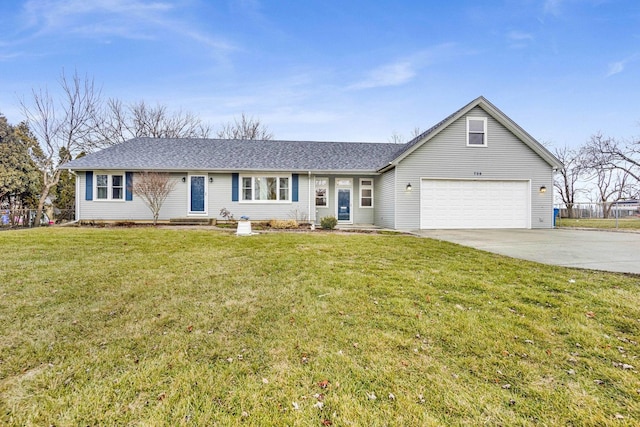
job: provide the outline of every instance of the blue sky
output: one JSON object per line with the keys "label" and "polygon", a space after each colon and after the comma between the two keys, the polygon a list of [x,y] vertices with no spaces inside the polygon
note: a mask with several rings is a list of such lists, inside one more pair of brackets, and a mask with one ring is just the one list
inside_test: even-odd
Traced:
{"label": "blue sky", "polygon": [[130,102],[142,100],[192,112],[215,126],[245,112],[264,121],[278,139],[329,140],[387,142],[394,132],[409,137],[416,126],[424,130],[482,94],[544,144],[579,145],[597,131],[622,139],[640,135],[640,2],[633,0],[512,0],[497,1],[306,0],[40,0],[18,1],[6,0],[0,18],[0,110],[13,124],[21,120],[18,98],[29,95],[32,88],[56,89],[61,71],[91,76],[102,89],[102,95]]}

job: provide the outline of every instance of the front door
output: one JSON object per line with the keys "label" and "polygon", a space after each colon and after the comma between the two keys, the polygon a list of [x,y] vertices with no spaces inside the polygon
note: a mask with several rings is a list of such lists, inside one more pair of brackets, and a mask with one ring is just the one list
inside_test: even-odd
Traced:
{"label": "front door", "polygon": [[206,215],[206,177],[203,175],[190,175],[189,180],[189,214],[200,215]]}
{"label": "front door", "polygon": [[346,179],[336,178],[337,198],[337,218],[340,223],[345,223],[349,224],[352,223],[352,204],[351,200],[352,196],[352,179]]}
{"label": "front door", "polygon": [[338,220],[342,222],[351,222],[351,208],[350,210],[351,202],[351,189],[344,189],[338,188]]}

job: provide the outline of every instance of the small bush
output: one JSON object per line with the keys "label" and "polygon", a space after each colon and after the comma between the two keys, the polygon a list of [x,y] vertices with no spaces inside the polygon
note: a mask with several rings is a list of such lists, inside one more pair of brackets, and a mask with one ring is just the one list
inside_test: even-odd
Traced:
{"label": "small bush", "polygon": [[333,216],[329,216],[321,218],[320,224],[322,229],[333,230],[337,226],[338,220]]}
{"label": "small bush", "polygon": [[294,219],[284,220],[273,219],[269,221],[269,226],[274,229],[295,229],[299,228],[299,226],[298,222]]}
{"label": "small bush", "polygon": [[233,221],[234,220],[234,216],[228,209],[224,208],[223,207],[220,211],[220,216],[225,220],[229,221]]}
{"label": "small bush", "polygon": [[130,228],[136,225],[136,223],[132,221],[119,221],[114,223],[114,226],[119,227],[125,227]]}

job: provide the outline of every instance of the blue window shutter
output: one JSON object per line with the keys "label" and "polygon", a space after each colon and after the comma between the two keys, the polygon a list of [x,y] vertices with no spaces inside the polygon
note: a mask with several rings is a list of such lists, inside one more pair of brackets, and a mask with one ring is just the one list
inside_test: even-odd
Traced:
{"label": "blue window shutter", "polygon": [[85,173],[86,179],[86,190],[85,199],[89,201],[94,199],[93,198],[93,171],[88,171]]}
{"label": "blue window shutter", "polygon": [[125,172],[125,187],[126,185],[125,194],[125,200],[128,201],[132,201],[133,199],[133,172]]}
{"label": "blue window shutter", "polygon": [[297,174],[293,174],[292,177],[292,201],[294,202],[298,202],[299,200],[299,175]]}
{"label": "blue window shutter", "polygon": [[237,202],[239,199],[239,174],[237,173],[232,173],[232,201]]}

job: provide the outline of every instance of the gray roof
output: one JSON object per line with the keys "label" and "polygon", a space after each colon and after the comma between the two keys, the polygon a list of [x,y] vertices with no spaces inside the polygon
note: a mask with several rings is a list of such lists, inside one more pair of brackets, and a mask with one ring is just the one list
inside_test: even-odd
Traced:
{"label": "gray roof", "polygon": [[509,130],[554,168],[561,167],[560,161],[541,144],[487,100],[481,96],[439,122],[406,144],[297,141],[264,141],[174,138],[136,138],[69,162],[63,167],[74,170],[102,170],[227,171],[249,171],[253,170],[315,172],[327,171],[375,173],[391,168],[439,133],[443,129],[478,105]]}
{"label": "gray roof", "polygon": [[144,137],[130,140],[72,161],[63,166],[68,169],[77,170],[103,169],[108,170],[195,170],[208,171],[259,170],[282,171],[351,171],[374,172],[388,164],[404,146],[404,144],[296,141],[263,141],[179,138],[150,138]]}

